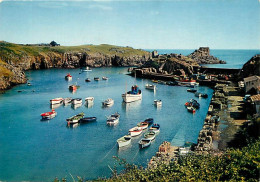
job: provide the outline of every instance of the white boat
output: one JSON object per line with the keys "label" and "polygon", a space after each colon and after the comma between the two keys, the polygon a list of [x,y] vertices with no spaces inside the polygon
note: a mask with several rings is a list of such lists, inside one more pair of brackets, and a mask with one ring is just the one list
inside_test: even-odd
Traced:
{"label": "white boat", "polygon": [[147,147],[151,145],[151,141],[152,140],[143,138],[138,142],[139,144],[139,146],[141,149]]}
{"label": "white boat", "polygon": [[87,72],[92,71],[89,67],[84,68],[86,69],[82,69],[83,72]]}
{"label": "white boat", "polygon": [[108,80],[108,77],[102,77],[102,80]]}
{"label": "white boat", "polygon": [[178,85],[183,86],[194,86],[199,84],[195,82],[197,81],[196,80],[192,80],[185,79],[177,81]]}
{"label": "white boat", "polygon": [[154,140],[155,139],[156,133],[153,131],[149,131],[145,133],[144,136],[145,139]]}
{"label": "white boat", "polygon": [[66,105],[70,104],[72,100],[72,98],[70,97],[68,98],[64,98],[63,100],[63,104]]}
{"label": "white boat", "polygon": [[120,116],[120,114],[116,112],[116,113],[111,115],[107,117],[107,124],[111,125],[115,125],[118,124]]}
{"label": "white boat", "polygon": [[141,122],[136,125],[141,128],[143,129],[141,130],[144,130],[148,128],[148,123],[146,122]]}
{"label": "white boat", "polygon": [[142,98],[142,93],[138,86],[136,84],[134,87],[133,85],[131,91],[128,92],[124,94],[122,94],[122,97],[125,103],[126,101],[126,103],[133,102],[139,100],[143,99]]}
{"label": "white boat", "polygon": [[83,103],[79,103],[77,104],[72,104],[71,107],[75,110],[83,105],[81,104]]}
{"label": "white boat", "polygon": [[142,129],[141,127],[133,127],[135,128],[131,128],[129,131],[130,134],[133,138],[133,136],[137,136],[141,134],[143,130]]}
{"label": "white boat", "polygon": [[145,88],[151,90],[155,90],[156,89],[156,85],[148,84],[147,85],[146,83]]}
{"label": "white boat", "polygon": [[150,127],[149,131],[154,131],[152,132],[159,133],[160,131],[160,125],[158,124],[154,124]]}
{"label": "white boat", "polygon": [[131,142],[131,135],[126,135],[122,137],[117,140],[117,141],[119,148],[122,147],[129,145]]}
{"label": "white boat", "polygon": [[54,98],[56,99],[51,99],[50,102],[51,105],[55,104],[59,104],[63,102],[63,98]]}
{"label": "white boat", "polygon": [[89,104],[94,102],[94,97],[89,97],[85,98],[86,105],[87,104]]}
{"label": "white boat", "polygon": [[65,77],[66,80],[71,81],[72,79],[72,77],[69,72]]}
{"label": "white boat", "polygon": [[114,104],[114,100],[110,98],[106,99],[106,100],[102,102],[103,106],[112,106]]}
{"label": "white boat", "polygon": [[54,118],[57,114],[53,108],[51,112],[46,112],[41,114],[43,120],[47,119],[48,120]]}
{"label": "white boat", "polygon": [[157,106],[161,106],[162,105],[162,101],[160,100],[154,100],[154,104]]}
{"label": "white boat", "polygon": [[80,98],[75,98],[77,99],[73,99],[72,102],[73,105],[82,104],[82,99]]}

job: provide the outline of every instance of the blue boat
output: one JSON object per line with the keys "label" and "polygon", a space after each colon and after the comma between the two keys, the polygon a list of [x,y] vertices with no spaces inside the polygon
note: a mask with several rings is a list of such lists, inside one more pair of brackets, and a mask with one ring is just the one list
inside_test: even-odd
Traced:
{"label": "blue boat", "polygon": [[81,119],[80,118],[79,123],[85,123],[97,121],[95,120],[98,118],[94,117],[86,117]]}
{"label": "blue boat", "polygon": [[154,120],[153,118],[147,118],[147,120],[146,118],[144,122],[147,122],[149,126],[150,125],[153,124]]}
{"label": "blue boat", "polygon": [[155,123],[156,124],[153,124],[149,130],[150,131],[154,131],[152,132],[158,133],[160,130],[160,125]]}

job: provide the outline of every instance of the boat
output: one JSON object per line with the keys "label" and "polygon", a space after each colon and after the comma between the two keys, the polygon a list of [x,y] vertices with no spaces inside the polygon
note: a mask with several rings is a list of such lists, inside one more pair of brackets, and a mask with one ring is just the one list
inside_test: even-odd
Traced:
{"label": "boat", "polygon": [[94,97],[89,97],[85,98],[86,105],[87,104],[89,104],[94,102]]}
{"label": "boat", "polygon": [[181,80],[177,81],[178,85],[183,86],[193,86],[197,85],[196,80],[182,79],[184,80]]}
{"label": "boat", "polygon": [[110,98],[106,99],[106,100],[102,102],[103,106],[112,106],[114,104],[114,100]]}
{"label": "boat", "polygon": [[151,140],[149,139],[142,138],[139,142],[139,146],[141,149],[147,147],[151,145]]}
{"label": "boat", "polygon": [[63,100],[63,104],[66,105],[70,104],[72,102],[72,98],[70,97],[68,98],[64,98]]}
{"label": "boat", "polygon": [[187,89],[187,92],[191,92],[194,93],[198,91],[195,89]]}
{"label": "boat", "polygon": [[150,80],[154,83],[158,83],[158,80]]}
{"label": "boat", "polygon": [[97,121],[95,120],[98,118],[94,117],[84,117],[86,118],[81,118],[79,121],[79,123],[85,123]]}
{"label": "boat", "polygon": [[89,67],[85,67],[87,68],[80,70],[83,72],[87,72],[92,71]]}
{"label": "boat", "polygon": [[157,106],[161,106],[162,105],[162,101],[160,100],[154,100],[154,104]]}
{"label": "boat", "polygon": [[201,108],[200,107],[200,105],[197,100],[193,99],[189,100],[191,101],[185,103],[185,106],[188,107],[192,106],[193,107],[197,109]]}
{"label": "boat", "polygon": [[27,83],[28,86],[32,86],[30,82]]}
{"label": "boat", "polygon": [[75,111],[78,107],[79,109],[82,105],[82,103],[77,103],[79,104],[72,104],[71,106]]}
{"label": "boat", "polygon": [[72,79],[72,77],[69,72],[65,77],[66,80],[71,81]]}
{"label": "boat", "polygon": [[147,125],[149,125],[153,124],[154,120],[153,118],[148,118],[143,121],[149,124]]}
{"label": "boat", "polygon": [[102,80],[108,80],[108,77],[102,77]]}
{"label": "boat", "polygon": [[196,92],[195,95],[197,97],[199,97],[208,98],[208,95],[203,93]]}
{"label": "boat", "polygon": [[179,84],[175,81],[169,81],[165,83],[168,85],[173,86],[175,86]]}
{"label": "boat", "polygon": [[133,138],[133,136],[137,136],[141,134],[142,132],[142,128],[140,127],[133,127],[135,128],[131,128],[129,131],[130,134]]}
{"label": "boat", "polygon": [[81,86],[77,85],[70,85],[69,88],[70,91],[75,91]]}
{"label": "boat", "polygon": [[116,112],[116,113],[111,115],[107,117],[107,124],[111,125],[115,125],[119,122],[120,114]]}
{"label": "boat", "polygon": [[54,98],[56,99],[51,99],[50,102],[51,105],[57,104],[61,104],[63,102],[63,98]]}
{"label": "boat", "polygon": [[136,125],[144,130],[148,128],[148,123],[146,122],[141,122]]}
{"label": "boat", "polygon": [[54,118],[57,114],[55,110],[53,108],[51,112],[46,112],[41,114],[43,120],[46,120],[44,119],[48,120]]}
{"label": "boat", "polygon": [[101,79],[98,77],[94,77],[95,82],[96,81],[99,81]]}
{"label": "boat", "polygon": [[156,133],[160,132],[160,125],[158,124],[153,124],[149,130],[150,131],[152,131]]}
{"label": "boat", "polygon": [[155,90],[156,89],[156,85],[148,84],[147,85],[146,83],[145,88],[151,90]]}
{"label": "boat", "polygon": [[72,103],[73,105],[82,104],[82,99],[80,98],[74,98],[76,99],[72,99]]}
{"label": "boat", "polygon": [[142,98],[142,93],[138,86],[137,85],[133,85],[135,86],[132,86],[131,91],[128,92],[124,94],[122,94],[123,101],[127,103],[132,102],[139,100],[143,99]]}
{"label": "boat", "polygon": [[188,106],[187,109],[189,112],[194,113],[196,112],[196,108],[192,106]]}
{"label": "boat", "polygon": [[156,133],[153,131],[149,131],[145,133],[144,136],[145,139],[154,140],[155,139]]}
{"label": "boat", "polygon": [[86,78],[85,81],[86,82],[91,82],[91,79],[90,78]]}
{"label": "boat", "polygon": [[84,117],[84,113],[82,113],[84,112],[80,113],[71,117],[66,119],[68,125],[78,123],[80,119],[82,119]]}
{"label": "boat", "polygon": [[119,148],[122,147],[129,145],[131,142],[131,135],[126,135],[122,137],[117,140],[117,141]]}

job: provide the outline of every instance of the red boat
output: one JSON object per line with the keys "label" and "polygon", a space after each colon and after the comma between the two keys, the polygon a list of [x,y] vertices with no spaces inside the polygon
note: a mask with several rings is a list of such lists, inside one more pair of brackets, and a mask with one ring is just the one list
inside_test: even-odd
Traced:
{"label": "red boat", "polygon": [[70,85],[69,88],[69,90],[74,92],[75,91],[77,90],[78,86],[74,85]]}
{"label": "red boat", "polygon": [[65,77],[65,79],[70,81],[71,79],[72,81],[72,77],[69,72]]}
{"label": "red boat", "polygon": [[53,108],[51,112],[46,112],[41,114],[43,120],[44,119],[49,119],[47,120],[54,118],[57,114],[55,110]]}

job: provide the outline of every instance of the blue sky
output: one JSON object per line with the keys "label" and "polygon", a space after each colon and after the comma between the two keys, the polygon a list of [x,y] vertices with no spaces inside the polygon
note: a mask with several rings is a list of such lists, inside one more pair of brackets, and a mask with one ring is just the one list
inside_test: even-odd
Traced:
{"label": "blue sky", "polygon": [[260,49],[260,4],[258,0],[179,0],[165,1],[161,0],[153,1],[146,0],[138,1],[130,0],[126,1],[104,0],[58,0],[54,1],[48,0],[0,0],[0,40],[16,43],[35,43],[48,42],[54,40],[63,45],[103,44],[102,43],[146,49],[193,49],[202,46],[208,46],[214,49]]}

